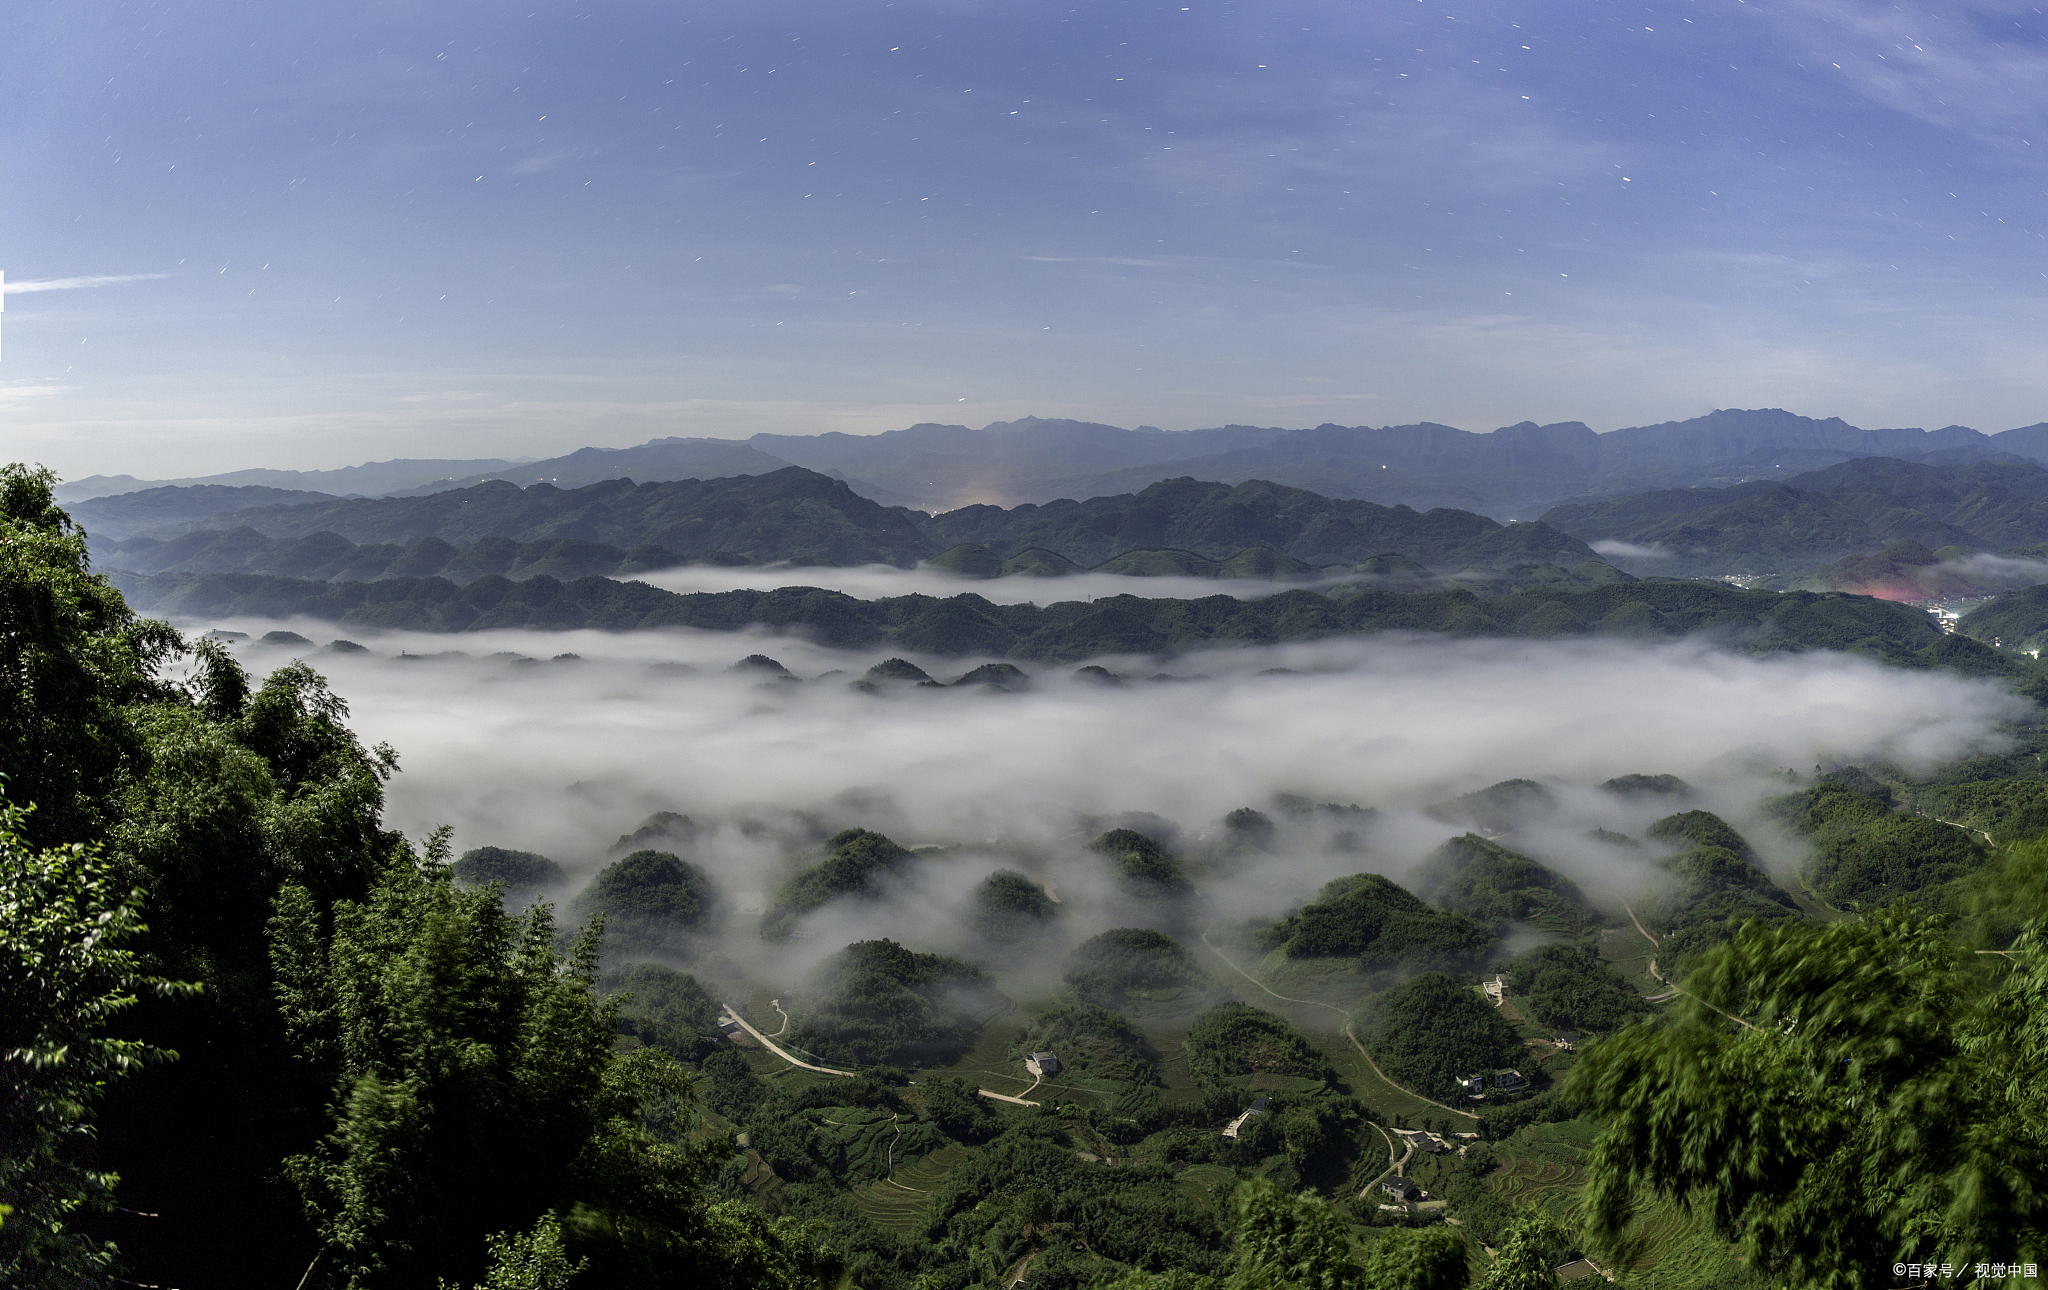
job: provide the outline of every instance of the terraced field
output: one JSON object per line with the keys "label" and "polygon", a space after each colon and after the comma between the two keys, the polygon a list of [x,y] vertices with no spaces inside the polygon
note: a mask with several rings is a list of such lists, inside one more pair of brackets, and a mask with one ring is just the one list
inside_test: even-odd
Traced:
{"label": "terraced field", "polygon": [[900,1233],[914,1230],[920,1226],[932,1194],[953,1170],[977,1153],[973,1148],[951,1144],[897,1170],[894,1181],[878,1181],[853,1193],[854,1202],[863,1214],[880,1226]]}
{"label": "terraced field", "polygon": [[1562,1211],[1577,1203],[1579,1191],[1585,1183],[1584,1173],[1578,1166],[1518,1156],[1506,1162],[1503,1168],[1487,1180],[1487,1188],[1513,1206],[1540,1205]]}

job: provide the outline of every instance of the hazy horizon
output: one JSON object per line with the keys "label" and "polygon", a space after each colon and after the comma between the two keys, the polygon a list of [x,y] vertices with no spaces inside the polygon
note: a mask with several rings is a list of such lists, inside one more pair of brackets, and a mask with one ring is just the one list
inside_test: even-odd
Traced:
{"label": "hazy horizon", "polygon": [[0,151],[19,197],[0,216],[9,308],[0,413],[13,453],[65,473],[177,477],[265,464],[540,456],[673,434],[727,437],[1060,416],[1130,425],[1651,423],[1729,406],[1794,408],[1870,426],[2018,426],[2042,420],[2048,374],[2038,356],[2048,243],[2038,219],[2045,22],[2030,6],[1983,1],[1920,14],[1874,3],[1654,3],[1625,14],[1527,2],[1459,12],[1303,5],[970,9],[920,3],[848,8],[798,0],[737,10],[600,5],[526,14],[467,4],[365,13],[188,4],[100,13],[34,0],[0,16],[9,131]]}

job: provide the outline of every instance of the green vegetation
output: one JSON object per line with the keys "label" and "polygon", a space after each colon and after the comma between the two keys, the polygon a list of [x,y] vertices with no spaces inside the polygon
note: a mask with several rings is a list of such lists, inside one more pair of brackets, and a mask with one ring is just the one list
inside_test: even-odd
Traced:
{"label": "green vegetation", "polygon": [[1026,875],[1013,870],[998,870],[985,879],[974,891],[969,917],[977,933],[999,944],[1016,944],[1044,931],[1058,908],[1041,886]]}
{"label": "green vegetation", "polygon": [[1122,1014],[1084,1001],[1058,1004],[1035,1017],[1019,1044],[1024,1052],[1052,1050],[1068,1068],[1097,1077],[1137,1085],[1162,1085],[1156,1063],[1159,1056],[1141,1029]]}
{"label": "green vegetation", "polygon": [[1336,1077],[1328,1058],[1289,1023],[1273,1013],[1239,1002],[1228,1002],[1206,1010],[1196,1018],[1185,1041],[1189,1065],[1197,1079],[1219,1081],[1239,1075],[1274,1074],[1329,1081]]}
{"label": "green vegetation", "polygon": [[879,893],[879,880],[886,875],[901,872],[912,859],[911,853],[880,834],[857,828],[842,831],[828,840],[824,857],[816,864],[798,873],[783,886],[763,919],[762,936],[771,938],[789,935],[802,915],[840,898],[875,898]]}
{"label": "green vegetation", "polygon": [[1582,943],[1543,945],[1518,957],[1506,974],[1507,994],[1526,999],[1536,1020],[1546,1025],[1574,1030],[1610,1032],[1649,1011],[1640,995],[1603,962],[1595,945]]}
{"label": "green vegetation", "polygon": [[1157,841],[1132,829],[1118,828],[1106,832],[1089,844],[1090,850],[1110,860],[1115,865],[1123,891],[1141,900],[1160,900],[1187,895],[1193,889],[1182,868]]}
{"label": "green vegetation", "polygon": [[1741,854],[1721,846],[1702,846],[1654,861],[1665,873],[1657,890],[1636,904],[1636,913],[1661,935],[1661,956],[1668,971],[1698,951],[1723,940],[1742,923],[1755,918],[1770,921],[1798,917],[1797,905],[1764,871]]}
{"label": "green vegetation", "polygon": [[981,969],[962,960],[911,951],[888,939],[857,942],[829,958],[816,972],[791,1013],[790,1043],[820,1054],[831,1062],[865,1066],[888,1063],[943,1066],[970,1047],[985,1018],[980,1015],[1003,1000]]}
{"label": "green vegetation", "polygon": [[1629,774],[1610,779],[1599,786],[1605,791],[1624,797],[1655,796],[1682,798],[1692,794],[1692,787],[1676,776],[1665,774]]}
{"label": "green vegetation", "polygon": [[[1629,1217],[1649,1194],[1701,1205],[1724,1231],[1738,1234],[1749,1262],[1781,1284],[1859,1289],[1893,1286],[1892,1261],[1975,1264],[1987,1249],[2009,1249],[2034,1260],[2048,1238],[2039,1179],[2048,1111],[2048,1085],[2039,1076],[2048,1054],[2048,959],[2030,936],[2014,957],[1986,963],[1957,949],[1937,918],[1896,909],[1833,925],[1754,926],[1702,957],[1686,981],[1703,1002],[1681,1001],[1656,1024],[1630,1028],[1588,1051],[1569,1079],[1572,1096],[1608,1122],[1592,1154],[1588,1215],[1611,1246],[1625,1239]],[[1747,1019],[1736,1027],[1707,1004]],[[2026,905],[2036,920],[2041,908],[2037,889]]]}
{"label": "green vegetation", "polygon": [[1418,894],[1451,912],[1485,922],[1502,923],[1546,919],[1578,931],[1599,921],[1575,884],[1535,860],[1468,833],[1443,844],[1424,860],[1417,886]]}
{"label": "green vegetation", "polygon": [[[864,601],[836,592],[804,587],[681,594],[638,583],[588,577],[567,582],[540,575],[517,583],[492,574],[462,587],[440,577],[333,583],[244,574],[119,576],[120,588],[141,606],[165,613],[309,618],[370,628],[457,632],[502,628],[627,630],[678,627],[733,631],[764,627],[847,648],[898,647],[942,656],[991,655],[1061,664],[1113,653],[1167,653],[1209,646],[1310,640],[1381,631],[1440,632],[1461,637],[1543,637],[1613,633],[1668,638],[1703,633],[1737,650],[1760,654],[1821,649],[1852,650],[1905,666],[1962,668],[1988,674],[2032,675],[2033,664],[1960,637],[1944,636],[1927,615],[1910,606],[1843,594],[1751,591],[1704,581],[1646,581],[1574,590],[1540,587],[1487,596],[1463,589],[1405,593],[1376,585],[1345,588],[1341,594],[1298,589],[1246,601],[1223,595],[1190,600],[1117,596],[1082,602],[1000,605],[968,592],[947,598],[913,595]],[[1556,613],[1537,626],[1530,615],[1554,608]]]}
{"label": "green vegetation", "polygon": [[524,906],[539,898],[546,890],[561,886],[567,879],[560,865],[545,855],[496,847],[479,847],[464,853],[451,869],[455,879],[465,886],[479,886],[491,883],[503,884],[505,899],[517,906]]}
{"label": "green vegetation", "polygon": [[615,949],[628,953],[688,953],[691,933],[707,929],[716,915],[717,905],[708,874],[703,869],[665,851],[643,850],[631,853],[601,871],[576,898],[572,907],[579,917],[602,916]]}
{"label": "green vegetation", "polygon": [[113,867],[94,849],[79,844],[35,850],[23,835],[24,809],[0,800],[0,1276],[10,1285],[98,1284],[111,1272],[116,1251],[72,1227],[76,1215],[108,1212],[113,1206],[117,1177],[83,1163],[94,1133],[94,1107],[111,1085],[149,1064],[176,1056],[139,1041],[112,1038],[105,1031],[142,994],[192,994],[199,988],[148,975],[133,943],[145,929],[135,904],[121,892]]}
{"label": "green vegetation", "polygon": [[1839,779],[1825,779],[1813,788],[1772,800],[1765,808],[1813,843],[1801,874],[1812,892],[1833,907],[1851,910],[1876,909],[1903,898],[1925,907],[1941,908],[1954,884],[1986,863],[1990,849],[1971,831],[1919,815],[1901,815],[1892,809],[1889,792],[1879,785],[1863,791]]}
{"label": "green vegetation", "polygon": [[1724,849],[1754,864],[1757,860],[1754,850],[1738,832],[1717,816],[1703,810],[1693,810],[1661,818],[1647,829],[1647,836],[1675,847],[1710,847]]}
{"label": "green vegetation", "polygon": [[1457,1080],[1475,1074],[1490,1074],[1498,1068],[1519,1066],[1526,1051],[1514,1030],[1476,988],[1441,973],[1422,973],[1376,997],[1359,1014],[1359,1029],[1376,1062],[1389,1076],[1424,1096],[1441,1100],[1457,1095]]}
{"label": "green vegetation", "polygon": [[[1888,1287],[1887,1259],[2033,1257],[2040,1244],[2048,987],[2038,947],[2042,732],[2017,727],[2012,751],[1972,756],[1920,777],[1889,766],[1834,771],[1779,803],[1827,883],[1885,841],[1914,863],[1864,890],[1968,914],[1960,932],[1900,907],[1822,925],[1800,918],[1724,821],[1688,812],[1655,826],[1670,888],[1636,907],[1668,937],[1655,948],[1620,926],[1600,938],[1614,968],[1577,943],[1545,946],[1508,964],[1510,1007],[1491,1009],[1468,983],[1426,972],[1381,993],[1353,1028],[1392,1080],[1445,1099],[1444,1077],[1509,1065],[1570,1086],[1488,1106],[1476,1127],[1385,1086],[1320,1006],[1280,1014],[1231,1002],[1171,936],[1119,928],[1074,952],[1060,1003],[1018,1012],[975,965],[874,940],[829,956],[776,1041],[857,1078],[792,1069],[750,1039],[716,1034],[721,1002],[761,1007],[760,985],[714,958],[703,981],[654,962],[600,964],[598,928],[557,930],[547,906],[507,907],[487,880],[550,873],[516,851],[451,860],[445,832],[420,847],[382,827],[382,785],[396,754],[358,745],[324,680],[296,663],[255,684],[224,650],[140,621],[97,579],[36,475],[0,475],[0,655],[23,684],[0,688],[0,755],[11,804],[0,821],[0,1281],[30,1285],[211,1284],[230,1249],[238,1279],[324,1290],[430,1285],[965,1290],[970,1286],[1398,1290],[1545,1285],[1581,1215],[1596,1219],[1624,1285]],[[1377,950],[1380,982],[1478,925],[1457,951],[1473,966],[1495,948],[1484,927],[1361,874],[1267,933],[1288,993],[1326,1001]],[[1374,1111],[1440,1129],[1478,1127],[1490,1145],[1407,1164],[1463,1226],[1382,1211],[1361,1191],[1388,1166]],[[779,915],[880,891],[910,856],[880,835],[850,830],[807,859]],[[620,840],[616,886],[703,909],[709,897],[682,862],[697,826],[664,814]],[[1542,902],[1548,876],[1508,850],[1467,837],[1432,877],[1447,903]],[[1996,856],[1952,872],[1893,801],[1999,830]],[[1052,906],[1024,875],[1004,871],[969,906],[1028,945]],[[1233,812],[1201,859],[1251,862],[1312,808],[1282,799],[1274,815]],[[1618,973],[1652,955],[1689,991],[1628,1026],[1643,1005]],[[975,1090],[1023,1091],[1018,1051],[1059,1051],[1067,1067],[1021,1108]],[[1610,1031],[1577,1054],[1551,1052],[1515,1009],[1547,1025]],[[1286,946],[1326,935],[1338,954],[1291,961]],[[1367,813],[1315,807],[1344,828]],[[624,883],[638,866],[679,880]]]}
{"label": "green vegetation", "polygon": [[1065,959],[1063,977],[1078,999],[1105,1009],[1122,1009],[1129,1001],[1178,996],[1182,991],[1207,984],[1205,977],[1179,942],[1163,933],[1148,929],[1125,928],[1106,931],[1077,946]]}
{"label": "green vegetation", "polygon": [[1986,832],[1997,842],[2028,838],[2048,831],[2048,779],[1999,779],[1931,788],[1916,794],[1916,802],[1931,815]]}
{"label": "green vegetation", "polygon": [[1433,818],[1449,823],[1463,823],[1496,832],[1506,832],[1526,823],[1548,817],[1556,808],[1556,796],[1542,785],[1528,779],[1512,779],[1430,807],[1427,812]]}
{"label": "green vegetation", "polygon": [[600,982],[605,994],[622,996],[617,1013],[618,1032],[685,1062],[698,1062],[713,1052],[720,1039],[717,1021],[721,1008],[694,977],[658,963],[636,962],[609,969]]}
{"label": "green vegetation", "polygon": [[1314,901],[1258,933],[1260,944],[1291,959],[1350,957],[1369,969],[1402,963],[1424,966],[1465,965],[1490,951],[1496,937],[1487,925],[1465,915],[1434,910],[1418,897],[1380,875],[1362,874],[1336,880],[1324,886]]}

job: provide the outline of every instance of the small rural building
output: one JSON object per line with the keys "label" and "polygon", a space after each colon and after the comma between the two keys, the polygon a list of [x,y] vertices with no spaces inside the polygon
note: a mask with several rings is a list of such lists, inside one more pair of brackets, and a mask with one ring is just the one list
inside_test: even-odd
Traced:
{"label": "small rural building", "polygon": [[1485,1074],[1474,1074],[1469,1076],[1459,1078],[1457,1082],[1459,1092],[1470,1097],[1484,1097],[1487,1085],[1487,1080]]}
{"label": "small rural building", "polygon": [[1554,1040],[1558,1047],[1565,1051],[1573,1051],[1580,1037],[1574,1032],[1568,1031],[1560,1031],[1555,1034]]}
{"label": "small rural building", "polygon": [[1493,1087],[1503,1091],[1510,1091],[1519,1090],[1527,1086],[1527,1082],[1518,1070],[1509,1069],[1496,1072],[1493,1078]]}
{"label": "small rural building", "polygon": [[1048,1051],[1029,1053],[1025,1063],[1027,1070],[1035,1076],[1042,1078],[1058,1074],[1062,1068],[1061,1062],[1055,1053]]}
{"label": "small rural building", "polygon": [[1393,1176],[1383,1180],[1380,1185],[1383,1192],[1397,1202],[1408,1203],[1420,1202],[1423,1198],[1423,1192],[1412,1180],[1399,1176]]}
{"label": "small rural building", "polygon": [[1442,1137],[1432,1132],[1424,1130],[1396,1130],[1396,1135],[1406,1141],[1416,1150],[1430,1154],[1446,1154],[1452,1150],[1451,1145]]}

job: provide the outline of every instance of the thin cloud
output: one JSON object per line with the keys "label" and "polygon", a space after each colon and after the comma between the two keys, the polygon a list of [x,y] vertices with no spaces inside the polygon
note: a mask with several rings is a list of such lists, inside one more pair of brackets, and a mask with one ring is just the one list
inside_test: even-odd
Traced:
{"label": "thin cloud", "polygon": [[1092,263],[1147,267],[1165,267],[1169,262],[1161,260],[1112,257],[1068,257],[1031,255],[1022,258],[1030,261],[1048,263]]}
{"label": "thin cloud", "polygon": [[96,275],[51,279],[11,281],[5,283],[4,290],[7,295],[53,291],[74,290],[126,284],[132,282],[165,279],[176,275],[161,273],[142,274]]}

